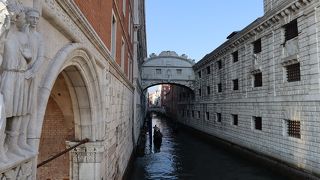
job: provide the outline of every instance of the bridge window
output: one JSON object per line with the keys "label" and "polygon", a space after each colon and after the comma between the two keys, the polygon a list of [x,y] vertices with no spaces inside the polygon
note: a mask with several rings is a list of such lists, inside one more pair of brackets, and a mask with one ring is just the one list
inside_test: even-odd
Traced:
{"label": "bridge window", "polygon": [[207,94],[210,95],[210,86],[207,86]]}
{"label": "bridge window", "polygon": [[294,38],[298,36],[298,30],[297,19],[294,20],[289,23],[285,25],[284,24],[285,36],[285,41],[287,41]]}
{"label": "bridge window", "polygon": [[201,78],[201,71],[202,70],[198,71],[198,77]]}
{"label": "bridge window", "polygon": [[287,130],[287,135],[291,137],[297,138],[301,138],[301,126],[300,121],[295,120],[291,120],[287,119],[285,121],[285,127],[286,125],[285,129]]}
{"label": "bridge window", "polygon": [[216,113],[217,122],[222,122],[222,117],[221,113]]}
{"label": "bridge window", "polygon": [[210,66],[207,66],[206,70],[207,68],[207,74],[210,74],[211,73]]}
{"label": "bridge window", "polygon": [[253,42],[253,50],[254,54],[257,54],[261,52],[262,51],[261,44],[261,39],[259,39]]}
{"label": "bridge window", "polygon": [[220,83],[218,83],[217,87],[217,91],[220,92],[222,92],[222,84]]}
{"label": "bridge window", "polygon": [[233,81],[233,90],[238,90],[239,88],[238,79],[231,80]]}
{"label": "bridge window", "polygon": [[218,69],[222,69],[222,61],[220,60],[218,61],[217,62]]}
{"label": "bridge window", "polygon": [[260,72],[253,75],[254,80],[253,78],[254,83],[254,87],[261,87],[262,85],[262,73]]}
{"label": "bridge window", "polygon": [[238,124],[238,115],[234,114],[232,114],[233,121],[233,125],[237,126]]}
{"label": "bridge window", "polygon": [[287,77],[287,81],[289,82],[300,81],[300,63],[296,63],[291,65],[286,66]]}
{"label": "bridge window", "polygon": [[206,112],[206,120],[209,120],[210,119],[209,114],[209,112]]}
{"label": "bridge window", "polygon": [[161,74],[161,69],[156,69],[156,74]]}
{"label": "bridge window", "polygon": [[201,96],[201,87],[199,90],[199,96]]}
{"label": "bridge window", "polygon": [[238,60],[238,51],[236,51],[232,53],[233,62],[237,62]]}
{"label": "bridge window", "polygon": [[180,75],[182,74],[182,69],[176,69],[177,74]]}
{"label": "bridge window", "polygon": [[253,125],[254,129],[258,130],[262,130],[262,117],[259,117],[253,116]]}

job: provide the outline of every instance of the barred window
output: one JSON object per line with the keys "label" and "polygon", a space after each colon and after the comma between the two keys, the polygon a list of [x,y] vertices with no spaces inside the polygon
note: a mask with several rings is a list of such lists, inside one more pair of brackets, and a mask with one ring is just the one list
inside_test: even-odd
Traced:
{"label": "barred window", "polygon": [[156,69],[156,74],[161,74],[161,69]]}
{"label": "barred window", "polygon": [[210,68],[210,66],[207,66],[206,70],[207,68],[207,74],[210,74],[211,73]]}
{"label": "barred window", "polygon": [[285,25],[284,24],[285,34],[285,41],[287,41],[294,38],[298,36],[298,30],[297,19],[294,20],[289,23]]}
{"label": "barred window", "polygon": [[182,74],[182,69],[176,69],[177,74]]}
{"label": "barred window", "polygon": [[238,90],[239,88],[238,79],[231,80],[233,81],[233,90]]}
{"label": "barred window", "polygon": [[262,85],[262,73],[260,72],[261,73],[257,73],[253,75],[254,77],[254,87],[261,87]]}
{"label": "barred window", "polygon": [[287,81],[289,82],[300,81],[300,63],[295,63],[297,64],[294,64],[286,66],[287,76]]}
{"label": "barred window", "polygon": [[300,121],[292,120],[286,120],[287,124],[287,130],[288,136],[297,138],[301,138],[301,128]]}
{"label": "barred window", "polygon": [[218,69],[222,69],[222,61],[220,60],[218,61],[217,62]]}
{"label": "barred window", "polygon": [[218,83],[218,92],[222,92],[222,84],[220,83]]}
{"label": "barred window", "polygon": [[238,60],[238,51],[236,51],[232,53],[233,61],[233,62],[237,62]]}
{"label": "barred window", "polygon": [[233,121],[233,125],[236,125],[237,127],[238,123],[238,115],[234,114],[232,114]]}
{"label": "barred window", "polygon": [[261,39],[259,39],[253,42],[253,50],[254,54],[260,53],[261,51]]}
{"label": "barred window", "polygon": [[254,117],[256,116],[253,117],[254,123],[254,128],[257,130],[262,130],[262,118],[260,117]]}
{"label": "barred window", "polygon": [[221,113],[217,113],[216,116],[217,114],[217,122],[221,122],[222,121],[222,117]]}

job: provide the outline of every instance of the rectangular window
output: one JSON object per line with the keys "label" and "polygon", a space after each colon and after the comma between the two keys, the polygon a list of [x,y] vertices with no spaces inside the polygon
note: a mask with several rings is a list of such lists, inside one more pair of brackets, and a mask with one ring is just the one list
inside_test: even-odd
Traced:
{"label": "rectangular window", "polygon": [[156,69],[156,74],[159,74],[157,75],[161,74],[161,69]]}
{"label": "rectangular window", "polygon": [[180,75],[182,74],[182,69],[176,69],[177,74]]}
{"label": "rectangular window", "polygon": [[126,13],[126,0],[123,0],[122,4],[123,3],[122,5],[124,6],[122,8],[124,16]]}
{"label": "rectangular window", "polygon": [[217,118],[217,122],[222,122],[222,117],[221,113],[216,113]]}
{"label": "rectangular window", "polygon": [[207,66],[206,70],[207,68],[207,74],[210,74],[211,73],[210,68],[210,66]]}
{"label": "rectangular window", "polygon": [[217,86],[218,90],[217,88],[218,92],[222,92],[222,84],[220,82]]}
{"label": "rectangular window", "polygon": [[210,119],[209,114],[209,112],[206,112],[206,120],[209,120]]}
{"label": "rectangular window", "polygon": [[198,118],[200,118],[200,111],[198,111]]}
{"label": "rectangular window", "polygon": [[287,81],[289,82],[300,81],[300,63],[296,63],[291,65],[286,66],[287,77]]}
{"label": "rectangular window", "polygon": [[285,25],[284,24],[285,36],[285,41],[287,41],[294,38],[298,36],[298,30],[297,19],[294,20],[289,23]]}
{"label": "rectangular window", "polygon": [[124,63],[125,57],[125,42],[123,38],[122,37],[121,46],[121,69],[124,70],[124,65],[125,61]]}
{"label": "rectangular window", "polygon": [[232,53],[233,61],[233,62],[237,62],[238,60],[238,51],[236,51]]}
{"label": "rectangular window", "polygon": [[201,71],[202,70],[198,71],[198,77],[201,78]]}
{"label": "rectangular window", "polygon": [[192,116],[194,119],[194,110],[192,110]]}
{"label": "rectangular window", "polygon": [[197,91],[199,91],[199,96],[201,96],[201,88]]}
{"label": "rectangular window", "polygon": [[239,89],[238,80],[239,79],[235,79],[231,81],[233,81],[233,90],[238,90]]}
{"label": "rectangular window", "polygon": [[236,125],[237,127],[238,123],[238,115],[234,114],[232,114],[233,121],[233,125]]}
{"label": "rectangular window", "polygon": [[210,86],[207,86],[207,94],[210,95]]}
{"label": "rectangular window", "polygon": [[254,54],[260,53],[261,51],[261,39],[259,39],[253,42],[253,50]]}
{"label": "rectangular window", "polygon": [[262,73],[260,72],[261,73],[257,73],[253,75],[254,79],[254,87],[261,87],[262,85]]}
{"label": "rectangular window", "polygon": [[254,115],[253,119],[254,123],[254,128],[257,130],[262,130],[262,118],[260,117],[255,117]]}
{"label": "rectangular window", "polygon": [[115,60],[116,56],[116,38],[117,40],[116,36],[117,26],[117,21],[115,16],[113,13],[112,17],[111,26],[111,55]]}
{"label": "rectangular window", "polygon": [[292,120],[286,120],[287,132],[288,136],[296,138],[301,138],[301,128],[300,121]]}
{"label": "rectangular window", "polygon": [[217,62],[218,69],[222,69],[222,61],[220,60],[218,61]]}

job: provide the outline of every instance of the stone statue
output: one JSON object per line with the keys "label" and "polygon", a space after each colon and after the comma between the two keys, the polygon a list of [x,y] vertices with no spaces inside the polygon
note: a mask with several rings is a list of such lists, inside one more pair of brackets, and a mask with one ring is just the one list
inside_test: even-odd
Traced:
{"label": "stone statue", "polygon": [[[6,151],[4,145],[6,135],[5,137],[6,120],[5,111],[3,96],[0,92],[0,165],[1,163],[1,162],[6,163],[8,160],[7,156],[5,154]],[[1,63],[1,59],[0,61]]]}
{"label": "stone statue", "polygon": [[26,32],[26,28],[27,24],[24,10],[22,6],[17,6],[10,16],[10,28],[6,35],[4,42],[1,67],[1,72],[0,91],[3,95],[5,108],[5,114],[7,122],[6,129],[6,144],[8,148],[7,154],[9,158],[19,156],[25,157],[25,153],[18,144],[18,139],[20,134],[21,122],[30,112],[28,105],[28,97],[29,93],[28,82],[26,79],[26,73],[32,58],[32,52],[31,50],[28,36]]}
{"label": "stone statue", "polygon": [[35,107],[36,99],[36,90],[37,92],[35,74],[38,72],[43,61],[44,53],[44,47],[42,35],[36,30],[37,26],[39,22],[40,14],[38,10],[29,7],[26,11],[26,20],[29,27],[27,34],[29,40],[28,44],[31,51],[31,60],[28,65],[28,69],[25,73],[25,76],[27,84],[28,92],[27,101],[28,113],[21,123],[19,142],[19,146],[25,150],[32,151],[32,148],[28,145],[27,140],[27,131],[30,119],[36,119],[35,115],[37,114],[34,111],[36,110],[31,107]]}

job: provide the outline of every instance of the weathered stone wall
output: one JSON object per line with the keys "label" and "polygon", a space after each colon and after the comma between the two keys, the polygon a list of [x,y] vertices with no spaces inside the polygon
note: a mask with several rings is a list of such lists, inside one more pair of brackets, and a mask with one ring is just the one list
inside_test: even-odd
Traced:
{"label": "weathered stone wall", "polygon": [[[200,70],[203,76],[196,78],[195,87],[196,100],[190,102],[183,100],[179,102],[179,118],[181,122],[204,132],[277,159],[298,168],[301,168],[310,173],[320,174],[320,158],[319,149],[320,127],[318,117],[320,113],[319,62],[319,35],[318,28],[320,24],[318,20],[320,16],[318,7],[320,1],[290,1],[290,5],[285,6],[271,14],[267,14],[248,26],[200,61],[194,67],[196,76]],[[299,36],[288,41],[284,39],[284,25],[297,18]],[[300,62],[300,81],[288,82],[286,66],[293,62]],[[288,135],[287,120],[296,120],[300,122],[300,127],[301,138],[296,138]],[[254,87],[254,73],[262,71],[262,87]],[[256,55],[253,52],[253,42],[261,38],[262,52]],[[254,116],[262,118],[262,130],[254,129]],[[232,53],[237,51],[239,55],[239,61],[233,62]],[[233,79],[238,79],[239,90],[233,90]],[[233,115],[238,115],[238,125],[233,125]],[[218,83],[222,84],[222,92],[218,92]],[[219,70],[217,61],[222,61],[222,68]],[[217,113],[221,113],[221,123],[217,119]],[[206,69],[209,65],[212,72],[208,75]],[[210,87],[210,95],[207,91],[208,86]],[[201,89],[201,96],[197,90]],[[191,116],[194,110],[194,117]]]}

